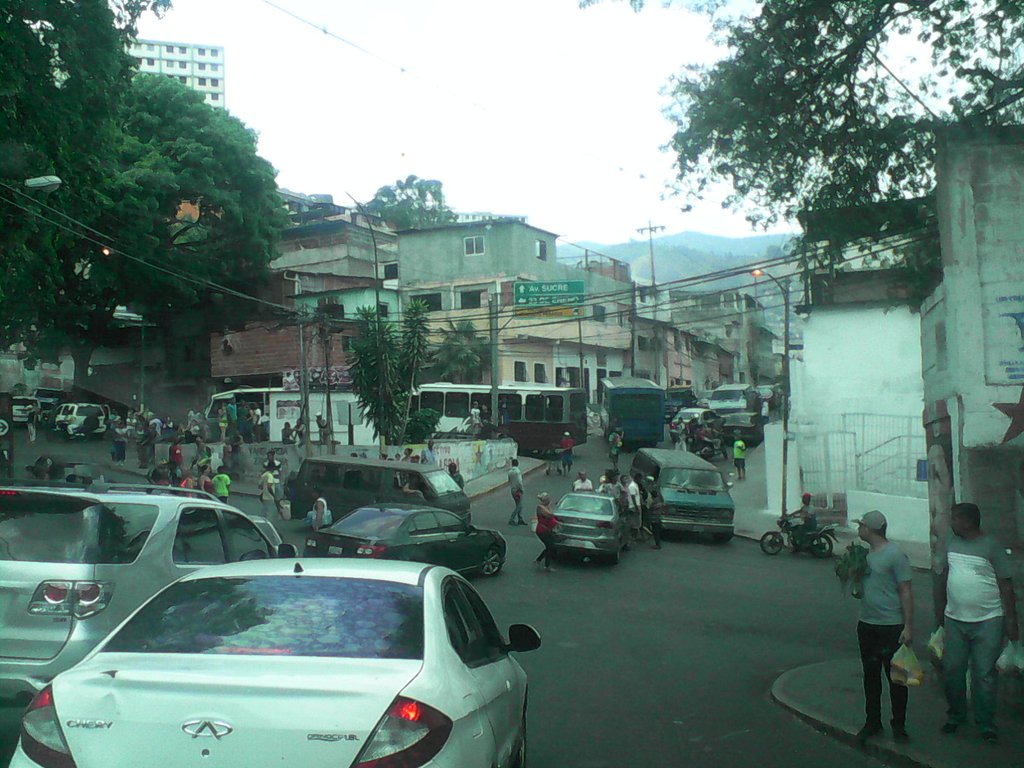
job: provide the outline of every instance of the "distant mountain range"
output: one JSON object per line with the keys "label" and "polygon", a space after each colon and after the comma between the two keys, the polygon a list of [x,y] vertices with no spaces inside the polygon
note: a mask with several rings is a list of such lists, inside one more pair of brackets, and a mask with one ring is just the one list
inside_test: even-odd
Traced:
{"label": "distant mountain range", "polygon": [[[685,232],[654,238],[655,274],[658,284],[741,266],[764,259],[783,255],[783,246],[791,239],[792,235],[765,235],[736,238],[721,237],[695,232]],[[630,264],[633,277],[642,283],[649,282],[651,276],[648,240],[636,240],[625,243],[614,244],[580,243],[585,248]],[[713,288],[731,287],[749,282],[751,278],[744,276],[713,282]],[[561,257],[583,255],[575,248],[567,249],[563,246],[560,250]]]}

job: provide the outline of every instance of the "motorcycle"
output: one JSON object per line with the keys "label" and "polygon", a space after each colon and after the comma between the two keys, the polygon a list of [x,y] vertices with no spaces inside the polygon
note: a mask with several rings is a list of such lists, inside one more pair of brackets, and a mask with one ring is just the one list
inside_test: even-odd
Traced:
{"label": "motorcycle", "polygon": [[704,438],[693,437],[687,439],[687,449],[692,453],[707,461],[711,462],[720,453],[723,459],[728,459],[728,448],[722,438],[705,436]]}
{"label": "motorcycle", "polygon": [[768,531],[760,539],[760,547],[766,555],[777,555],[788,545],[794,552],[806,551],[816,557],[824,559],[831,556],[837,541],[837,524],[829,524],[822,527],[805,537],[799,536],[796,531],[803,523],[781,518],[777,521],[780,531]]}

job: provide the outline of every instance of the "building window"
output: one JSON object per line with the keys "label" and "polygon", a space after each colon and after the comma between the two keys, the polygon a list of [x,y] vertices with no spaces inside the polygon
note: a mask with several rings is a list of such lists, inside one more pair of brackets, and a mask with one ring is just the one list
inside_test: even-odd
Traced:
{"label": "building window", "polygon": [[214,94],[210,94],[210,96],[213,101],[217,101],[220,99],[220,95],[215,93]]}
{"label": "building window", "polygon": [[154,45],[152,44],[146,44],[144,48],[148,51],[153,51],[154,49]]}
{"label": "building window", "polygon": [[389,308],[387,304],[383,303],[378,303],[378,316],[382,318],[388,317],[389,313]]}
{"label": "building window", "polygon": [[650,340],[646,337],[638,336],[637,341],[637,346],[639,350],[647,350],[651,348]]}
{"label": "building window", "polygon": [[187,67],[187,63],[185,62],[179,62],[179,68],[182,69],[186,69]]}
{"label": "building window", "polygon": [[203,56],[207,55],[206,54],[206,49],[204,48],[198,48],[198,55]]}
{"label": "building window", "polygon": [[477,309],[481,308],[481,301],[482,291],[478,290],[471,291],[464,291],[460,293],[460,309]]}
{"label": "building window", "polygon": [[517,382],[528,382],[529,380],[527,369],[527,363],[524,361],[514,361],[514,380]]}
{"label": "building window", "polygon": [[201,86],[206,86],[207,82],[207,80],[208,79],[200,77],[202,78],[198,78],[198,85]]}
{"label": "building window", "polygon": [[169,53],[173,54],[174,52],[174,47],[172,46],[166,46],[166,52]]}
{"label": "building window", "polygon": [[205,71],[207,66],[205,63],[199,63],[198,65],[198,69],[202,71]]}
{"label": "building window", "polygon": [[598,366],[607,366],[607,352],[596,352],[596,362]]}
{"label": "building window", "polygon": [[219,56],[219,49],[211,49],[211,56],[215,57]]}
{"label": "building window", "polygon": [[466,256],[479,255],[484,255],[484,237],[482,236],[464,237],[464,253]]}
{"label": "building window", "polygon": [[398,279],[399,275],[399,266],[397,262],[395,263],[389,263],[384,265],[384,279]]}
{"label": "building window", "polygon": [[536,258],[543,261],[547,261],[547,242],[539,238],[536,242]]}
{"label": "building window", "polygon": [[215,79],[211,79],[211,86],[216,87],[218,87],[220,83],[219,79],[213,78]]}
{"label": "building window", "polygon": [[546,365],[542,363],[534,363],[534,381],[537,383],[548,383],[548,380],[546,370]]}
{"label": "building window", "polygon": [[186,54],[187,52],[187,48],[185,47],[179,47],[178,51],[179,51],[180,54]]}
{"label": "building window", "polygon": [[146,61],[147,65],[151,66],[155,66],[155,59],[151,58],[147,58]]}
{"label": "building window", "polygon": [[219,65],[217,64],[212,64],[211,66],[211,70],[215,72],[219,71]]}
{"label": "building window", "polygon": [[593,307],[593,318],[594,320],[602,323],[606,321],[606,310],[603,305],[595,304]]}
{"label": "building window", "polygon": [[412,297],[414,301],[419,301],[425,304],[430,312],[441,311],[442,307],[442,293],[431,293],[429,294],[420,294]]}
{"label": "building window", "polygon": [[675,351],[682,351],[683,345],[681,337],[677,333],[674,336],[674,347]]}
{"label": "building window", "polygon": [[179,76],[178,80],[179,79],[181,83],[186,84],[188,80],[187,76]]}

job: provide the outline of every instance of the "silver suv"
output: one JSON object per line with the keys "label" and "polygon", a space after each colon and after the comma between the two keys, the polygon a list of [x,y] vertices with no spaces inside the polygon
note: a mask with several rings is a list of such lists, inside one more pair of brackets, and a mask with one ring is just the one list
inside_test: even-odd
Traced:
{"label": "silver suv", "polygon": [[35,695],[52,677],[76,664],[146,599],[179,577],[207,565],[294,554],[267,520],[252,518],[202,492],[162,487],[111,486],[98,489],[11,486],[0,486],[0,701],[20,703]]}

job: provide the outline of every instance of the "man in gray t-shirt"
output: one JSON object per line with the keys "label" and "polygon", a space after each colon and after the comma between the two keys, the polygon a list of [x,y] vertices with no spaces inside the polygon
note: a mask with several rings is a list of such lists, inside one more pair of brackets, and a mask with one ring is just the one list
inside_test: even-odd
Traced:
{"label": "man in gray t-shirt", "polygon": [[861,743],[882,732],[881,711],[881,678],[883,670],[889,686],[892,715],[891,723],[894,741],[906,741],[908,737],[905,726],[908,692],[906,687],[892,684],[890,669],[892,657],[900,646],[912,642],[912,620],[913,608],[911,586],[912,571],[907,556],[894,544],[886,539],[887,520],[880,511],[874,510],[865,514],[858,522],[858,535],[871,547],[867,557],[869,572],[863,583],[863,593],[857,629],[864,679],[866,723],[856,737]]}
{"label": "man in gray t-shirt", "polygon": [[953,734],[967,718],[966,673],[969,665],[972,671],[972,705],[975,721],[985,740],[994,741],[998,738],[995,723],[997,675],[995,665],[1002,648],[1004,635],[1013,642],[1019,638],[1010,561],[1005,550],[993,537],[983,534],[980,527],[981,515],[977,504],[959,503],[952,506],[950,525],[953,534],[949,537],[942,580],[938,586],[938,604],[943,607],[937,618],[939,625],[945,627],[943,662],[944,684],[948,707],[947,722],[942,728],[943,733]]}

